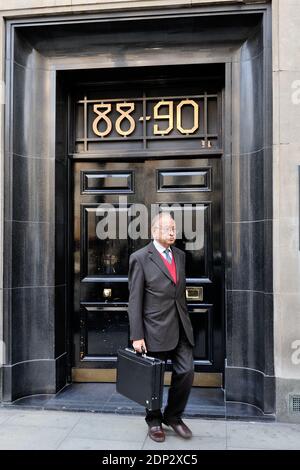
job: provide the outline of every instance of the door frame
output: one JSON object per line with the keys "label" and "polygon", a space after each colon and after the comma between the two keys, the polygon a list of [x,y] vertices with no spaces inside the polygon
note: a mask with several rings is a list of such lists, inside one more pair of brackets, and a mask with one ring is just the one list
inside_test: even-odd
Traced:
{"label": "door frame", "polygon": [[[79,369],[74,367],[74,333],[72,320],[74,287],[74,278],[73,274],[74,264],[73,247],[74,213],[73,196],[74,192],[73,181],[73,167],[75,162],[105,161],[105,162],[128,159],[128,155],[125,153],[121,156],[108,159],[103,155],[91,158],[76,155],[68,159],[68,251],[68,278],[69,282],[68,289],[68,322],[69,326],[68,330],[70,347],[68,357],[68,377],[70,382],[95,382],[104,383],[116,381],[116,368],[111,368],[95,369],[85,368]],[[221,372],[195,372],[193,387],[207,387],[224,388],[225,384],[225,353],[226,349],[225,344],[226,339],[225,324],[225,265],[224,238],[225,240],[224,227],[225,223],[224,216],[224,168],[222,151],[214,152],[213,157],[220,160],[222,176],[221,201],[220,207],[222,228],[221,233],[222,270],[221,283],[221,290],[220,313],[222,328],[222,355],[224,359],[224,364]],[[196,155],[193,151],[192,155],[188,155],[190,160],[202,158],[204,159],[211,158],[211,155],[204,154]],[[181,156],[172,152],[168,152],[169,159],[174,159],[175,156],[179,158],[186,157],[189,152],[182,152]],[[165,372],[165,385],[170,385],[171,381],[171,372]],[[156,152],[155,158],[159,160],[163,159],[167,159],[165,155],[162,157],[160,152]],[[147,157],[153,159],[153,153]],[[222,134],[224,127],[222,125]]]}

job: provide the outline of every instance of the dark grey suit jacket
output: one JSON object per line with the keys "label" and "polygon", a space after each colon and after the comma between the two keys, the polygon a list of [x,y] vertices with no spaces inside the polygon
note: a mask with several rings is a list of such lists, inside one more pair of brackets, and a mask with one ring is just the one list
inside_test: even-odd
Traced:
{"label": "dark grey suit jacket", "polygon": [[159,253],[152,242],[132,254],[129,261],[129,303],[128,310],[130,326],[130,340],[144,339],[148,351],[168,351],[176,347],[179,339],[179,315],[189,342],[194,347],[193,331],[187,308],[185,293],[185,253],[172,245],[172,252],[175,259],[177,275],[177,283],[175,284]]}

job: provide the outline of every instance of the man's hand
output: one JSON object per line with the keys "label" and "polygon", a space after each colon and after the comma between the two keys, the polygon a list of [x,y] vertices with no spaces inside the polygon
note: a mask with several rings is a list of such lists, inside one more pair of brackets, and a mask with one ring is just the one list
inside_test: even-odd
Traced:
{"label": "man's hand", "polygon": [[[133,347],[137,352],[142,353],[142,352],[147,353],[147,351],[144,339],[140,339],[142,340],[137,340],[133,341]],[[142,348],[144,348],[144,351],[142,351]]]}

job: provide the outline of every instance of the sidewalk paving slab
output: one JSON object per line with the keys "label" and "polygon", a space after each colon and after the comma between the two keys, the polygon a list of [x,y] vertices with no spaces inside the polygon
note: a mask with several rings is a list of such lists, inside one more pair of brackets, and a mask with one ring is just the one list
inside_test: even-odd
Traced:
{"label": "sidewalk paving slab", "polygon": [[188,418],[184,420],[193,431],[193,438],[185,440],[176,435],[170,427],[164,426],[166,434],[166,440],[162,443],[157,443],[151,440],[147,433],[148,429],[143,416],[139,416],[102,413],[19,409],[0,409],[0,449],[15,450],[49,450],[53,449],[66,450],[188,450],[258,450],[262,449],[271,450],[300,450],[300,424],[293,424],[273,422],[250,422],[219,419],[210,419]]}
{"label": "sidewalk paving slab", "polygon": [[275,423],[271,424],[261,423],[230,422],[229,420],[226,424],[227,428],[227,443],[228,447],[241,448],[245,448],[275,450],[287,450],[300,449],[300,425],[295,424]]}

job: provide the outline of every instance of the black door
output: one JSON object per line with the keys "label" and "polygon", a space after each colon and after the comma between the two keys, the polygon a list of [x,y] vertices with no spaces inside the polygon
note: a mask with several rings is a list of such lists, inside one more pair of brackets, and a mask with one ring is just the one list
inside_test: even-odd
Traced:
{"label": "black door", "polygon": [[[206,377],[206,385],[221,385],[224,358],[223,345],[223,294],[222,281],[223,271],[222,248],[222,175],[220,158],[183,158],[178,159],[123,159],[119,161],[78,161],[72,163],[74,220],[73,231],[74,296],[72,325],[74,334],[73,381],[115,381],[116,352],[119,346],[129,346],[129,331],[127,311],[128,293],[128,262],[130,254],[149,242],[151,214],[159,206],[173,214],[177,223],[178,235],[176,246],[186,251],[187,299],[195,336],[195,371],[201,373],[196,379],[198,385],[205,384],[201,378]],[[110,232],[105,234],[110,223]]]}

